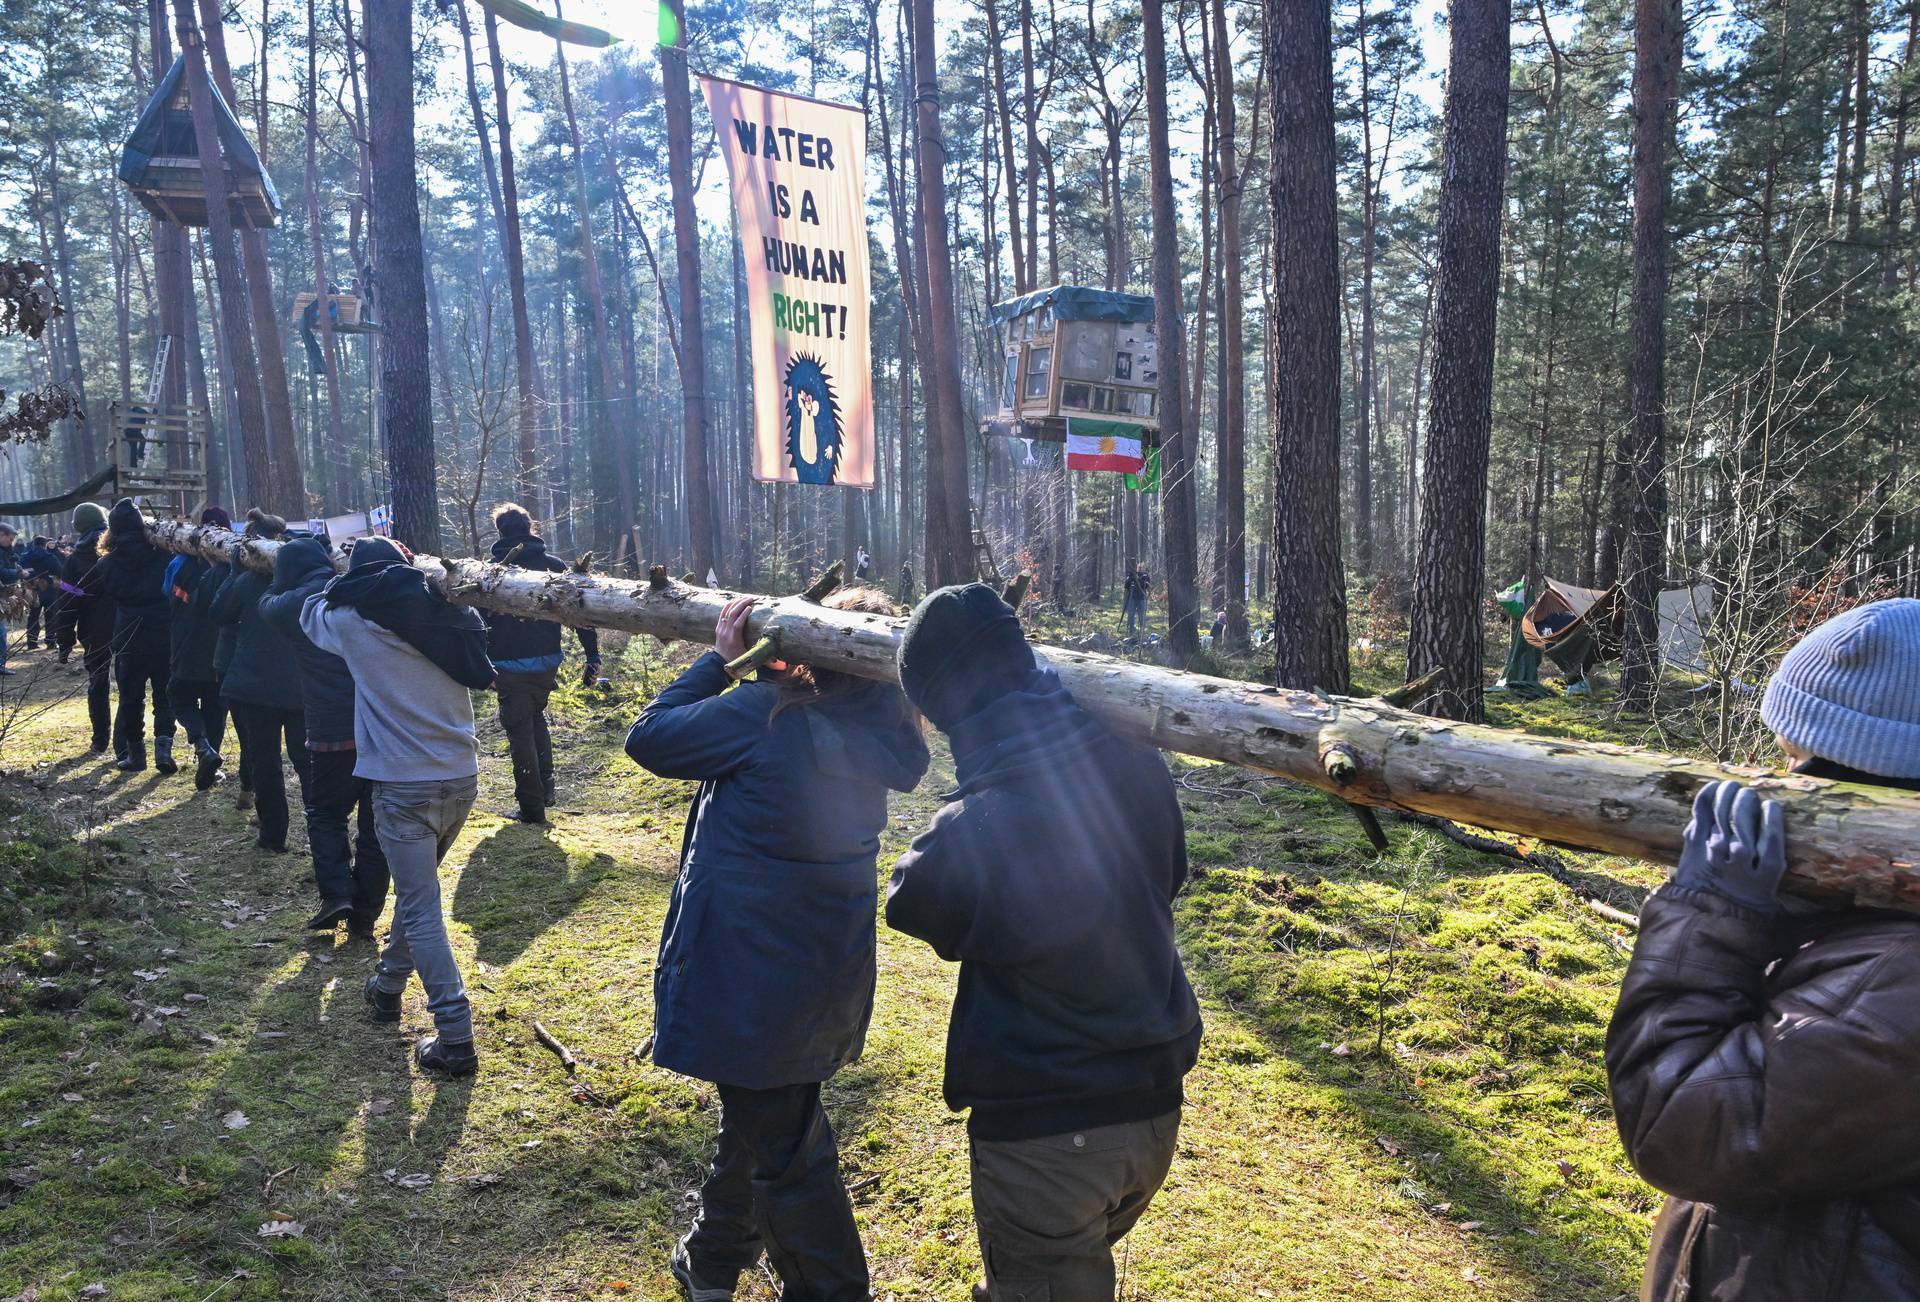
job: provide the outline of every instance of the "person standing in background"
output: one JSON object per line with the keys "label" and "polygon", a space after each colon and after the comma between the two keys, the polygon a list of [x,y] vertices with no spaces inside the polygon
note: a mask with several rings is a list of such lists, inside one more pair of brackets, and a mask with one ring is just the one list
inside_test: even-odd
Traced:
{"label": "person standing in background", "polygon": [[46,647],[52,649],[54,644],[53,625],[53,606],[57,596],[56,583],[61,572],[63,559],[46,536],[40,535],[33,538],[19,556],[22,579],[28,586],[29,594],[26,634],[26,650],[38,650],[44,629]]}
{"label": "person standing in background", "polygon": [[[22,576],[19,561],[16,531],[10,525],[0,524],[0,585],[10,585],[20,582]],[[9,630],[4,622],[0,620],[0,676],[14,676],[16,672],[7,666],[8,654]]]}
{"label": "person standing in background", "polygon": [[[498,718],[509,744],[517,807],[511,816],[524,823],[543,824],[556,795],[551,739],[546,710],[563,658],[561,625],[553,620],[527,619],[488,610],[484,615],[489,654],[497,674]],[[497,506],[492,517],[498,536],[489,553],[495,562],[539,572],[566,573],[569,566],[547,553],[545,541],[532,531],[532,520],[523,507],[511,502]],[[597,631],[583,626],[574,630],[585,658],[583,682],[590,686],[598,679],[601,663]]]}

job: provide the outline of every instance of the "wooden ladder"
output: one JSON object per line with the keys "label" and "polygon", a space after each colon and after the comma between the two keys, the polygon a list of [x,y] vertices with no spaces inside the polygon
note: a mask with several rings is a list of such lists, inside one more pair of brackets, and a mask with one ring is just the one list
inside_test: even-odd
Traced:
{"label": "wooden ladder", "polygon": [[990,583],[997,587],[1001,586],[1003,581],[994,558],[991,547],[980,521],[978,508],[969,500],[969,520],[977,581]]}

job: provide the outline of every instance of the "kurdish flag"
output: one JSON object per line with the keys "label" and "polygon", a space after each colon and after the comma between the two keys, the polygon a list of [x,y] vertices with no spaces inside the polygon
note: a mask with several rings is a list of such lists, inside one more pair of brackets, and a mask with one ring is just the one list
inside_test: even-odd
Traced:
{"label": "kurdish flag", "polygon": [[1130,423],[1071,416],[1067,418],[1066,465],[1069,470],[1138,474],[1146,465],[1141,428]]}

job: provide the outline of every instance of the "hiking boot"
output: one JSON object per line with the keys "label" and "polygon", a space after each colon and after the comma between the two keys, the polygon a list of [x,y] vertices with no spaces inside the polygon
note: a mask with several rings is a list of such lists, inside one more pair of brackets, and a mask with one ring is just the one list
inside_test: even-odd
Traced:
{"label": "hiking boot", "polygon": [[305,923],[305,929],[311,931],[333,931],[339,923],[350,919],[353,912],[352,903],[347,900],[323,901],[319,911]]}
{"label": "hiking boot", "polygon": [[537,815],[515,808],[511,808],[502,811],[500,816],[504,821],[541,826],[546,825],[547,820],[543,812]]}
{"label": "hiking boot", "polygon": [[114,767],[118,770],[131,773],[145,771],[147,767],[147,757],[144,743],[129,744],[125,754],[117,760]]}
{"label": "hiking boot", "polygon": [[416,1043],[413,1061],[423,1070],[454,1076],[471,1076],[477,1071],[478,1057],[471,1040],[449,1043],[442,1041],[438,1035],[429,1035]]}
{"label": "hiking boot", "polygon": [[551,807],[557,803],[557,791],[555,781],[549,778],[544,784],[543,799],[546,806]]}
{"label": "hiking boot", "polygon": [[173,738],[157,738],[154,743],[154,766],[161,775],[173,775],[179,771],[173,756]]}
{"label": "hiking boot", "polygon": [[255,801],[253,792],[243,787],[235,796],[235,808],[241,812],[251,811],[254,807]]}
{"label": "hiking boot", "polygon": [[363,988],[363,998],[371,1010],[369,1019],[377,1023],[398,1023],[402,1014],[402,994],[383,991],[377,986],[377,974],[368,978]]}
{"label": "hiking boot", "polygon": [[697,1274],[691,1261],[687,1246],[689,1235],[677,1241],[670,1257],[670,1269],[673,1276],[686,1292],[691,1302],[733,1302],[737,1282],[723,1285],[706,1280]]}
{"label": "hiking boot", "polygon": [[224,776],[219,772],[222,761],[221,755],[203,738],[195,747],[197,758],[195,773],[195,786],[197,790],[205,791],[211,789]]}

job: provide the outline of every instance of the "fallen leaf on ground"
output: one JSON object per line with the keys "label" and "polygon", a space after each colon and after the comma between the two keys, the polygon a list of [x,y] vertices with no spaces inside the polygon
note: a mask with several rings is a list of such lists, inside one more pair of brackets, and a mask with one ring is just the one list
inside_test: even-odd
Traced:
{"label": "fallen leaf on ground", "polygon": [[306,1228],[302,1222],[281,1220],[272,1220],[262,1224],[257,1231],[259,1237],[267,1238],[288,1237],[303,1237]]}
{"label": "fallen leaf on ground", "polygon": [[390,1099],[379,1098],[369,1101],[365,1110],[368,1116],[381,1116],[390,1113],[394,1107],[394,1102]]}
{"label": "fallen leaf on ground", "polygon": [[251,1121],[242,1110],[235,1109],[224,1115],[221,1122],[227,1130],[240,1130],[250,1126]]}

